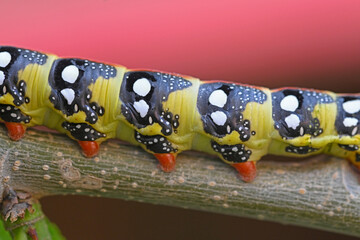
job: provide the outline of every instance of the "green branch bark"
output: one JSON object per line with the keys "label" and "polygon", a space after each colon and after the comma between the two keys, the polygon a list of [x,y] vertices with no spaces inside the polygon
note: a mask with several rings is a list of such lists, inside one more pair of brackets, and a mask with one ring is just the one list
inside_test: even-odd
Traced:
{"label": "green branch bark", "polygon": [[319,156],[309,159],[298,159],[290,161],[274,161],[275,157],[258,162],[258,176],[253,183],[243,183],[236,175],[235,170],[215,158],[193,152],[182,153],[178,157],[176,169],[173,173],[165,173],[159,170],[155,158],[136,147],[125,145],[115,141],[110,141],[102,144],[100,156],[90,159],[83,157],[77,144],[64,136],[30,129],[23,140],[15,142],[9,140],[4,129],[0,129],[0,168],[1,176],[0,195],[7,184],[17,190],[29,192],[37,198],[48,195],[71,194],[117,198],[216,212],[226,214],[267,220],[360,236],[360,184],[358,180],[359,175],[353,171],[346,161],[326,156]]}

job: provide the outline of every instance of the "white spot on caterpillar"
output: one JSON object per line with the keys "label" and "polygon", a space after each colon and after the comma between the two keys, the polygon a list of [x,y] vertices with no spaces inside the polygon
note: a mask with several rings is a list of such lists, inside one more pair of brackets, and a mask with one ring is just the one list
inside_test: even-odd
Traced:
{"label": "white spot on caterpillar", "polygon": [[285,118],[285,121],[287,125],[289,128],[293,128],[294,130],[299,126],[300,122],[300,120],[298,116],[294,114],[291,114]]}
{"label": "white spot on caterpillar", "polygon": [[223,108],[227,101],[227,96],[225,92],[222,90],[214,90],[209,97],[209,101],[211,105],[217,106]]}
{"label": "white spot on caterpillar", "polygon": [[303,136],[304,134],[304,128],[302,126],[300,129],[300,136]]}
{"label": "white spot on caterpillar", "polygon": [[149,105],[143,100],[141,100],[137,102],[134,102],[133,107],[134,105],[135,110],[139,113],[142,118],[145,117],[149,109]]}
{"label": "white spot on caterpillar", "polygon": [[293,95],[288,95],[281,100],[280,105],[281,109],[288,111],[294,112],[292,111],[294,111],[298,108],[299,104],[298,99]]}
{"label": "white spot on caterpillar", "polygon": [[358,123],[358,119],[351,117],[346,117],[343,121],[344,126],[347,127],[352,127],[357,125]]}
{"label": "white spot on caterpillar", "polygon": [[61,93],[67,101],[68,105],[70,105],[73,101],[75,97],[75,93],[73,89],[69,88],[67,88],[62,90],[61,89]]}
{"label": "white spot on caterpillar", "polygon": [[69,65],[64,68],[61,75],[63,80],[70,83],[74,83],[77,79],[79,75],[79,70],[76,66],[72,65]]}
{"label": "white spot on caterpillar", "polygon": [[231,128],[229,124],[227,127],[227,132],[230,133],[231,132]]}
{"label": "white spot on caterpillar", "polygon": [[358,127],[355,127],[352,131],[351,135],[353,136],[356,135],[357,131],[358,131]]}
{"label": "white spot on caterpillar", "polygon": [[11,59],[11,54],[8,52],[1,52],[0,55],[0,67],[3,67],[4,68],[10,63]]}
{"label": "white spot on caterpillar", "polygon": [[0,85],[2,85],[5,79],[5,75],[3,71],[0,71]]}
{"label": "white spot on caterpillar", "polygon": [[349,101],[343,103],[343,108],[347,113],[352,114],[353,114],[360,111],[360,101],[358,98],[357,100],[353,100]]}
{"label": "white spot on caterpillar", "polygon": [[151,89],[151,85],[148,79],[144,78],[142,78],[137,80],[136,80],[134,84],[133,85],[133,91],[137,94],[144,97],[145,96],[149,93]]}
{"label": "white spot on caterpillar", "polygon": [[223,126],[225,123],[227,119],[227,117],[225,113],[220,111],[216,111],[216,112],[211,113],[211,117],[215,124],[219,126]]}

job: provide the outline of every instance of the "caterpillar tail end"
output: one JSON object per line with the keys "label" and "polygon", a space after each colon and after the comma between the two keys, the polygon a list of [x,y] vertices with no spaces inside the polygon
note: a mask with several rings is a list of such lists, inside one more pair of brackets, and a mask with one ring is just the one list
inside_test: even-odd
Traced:
{"label": "caterpillar tail end", "polygon": [[21,139],[24,135],[26,130],[26,127],[20,123],[9,122],[5,122],[5,125],[8,131],[8,135],[12,140],[17,141]]}
{"label": "caterpillar tail end", "polygon": [[82,149],[83,154],[88,158],[93,157],[97,155],[99,151],[99,144],[95,141],[78,141],[79,144]]}
{"label": "caterpillar tail end", "polygon": [[248,161],[250,162],[246,162],[233,164],[232,165],[238,172],[241,178],[244,182],[252,182],[256,177],[257,173],[256,166],[254,161]]}
{"label": "caterpillar tail end", "polygon": [[158,160],[160,164],[160,168],[165,172],[170,172],[174,170],[175,169],[176,159],[176,155],[172,153],[164,153],[162,154],[154,154],[154,155]]}

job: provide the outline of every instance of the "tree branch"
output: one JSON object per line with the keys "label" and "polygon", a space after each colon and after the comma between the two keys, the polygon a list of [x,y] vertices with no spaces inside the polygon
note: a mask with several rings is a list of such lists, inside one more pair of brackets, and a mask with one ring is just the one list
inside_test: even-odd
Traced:
{"label": "tree branch", "polygon": [[253,183],[244,183],[237,177],[234,169],[215,158],[193,152],[184,153],[179,155],[175,172],[165,173],[159,170],[155,158],[138,148],[111,141],[102,144],[99,156],[89,160],[82,156],[76,142],[68,139],[64,136],[30,129],[23,140],[16,142],[9,140],[4,129],[0,129],[0,167],[1,177],[0,194],[1,196],[5,185],[9,185],[15,189],[29,192],[36,197],[63,194],[76,194],[117,198],[181,207],[274,221],[360,236],[360,187],[357,174],[350,167],[346,161],[326,156],[319,156],[309,159],[296,159],[296,161],[274,161],[275,157],[258,163],[258,176]]}

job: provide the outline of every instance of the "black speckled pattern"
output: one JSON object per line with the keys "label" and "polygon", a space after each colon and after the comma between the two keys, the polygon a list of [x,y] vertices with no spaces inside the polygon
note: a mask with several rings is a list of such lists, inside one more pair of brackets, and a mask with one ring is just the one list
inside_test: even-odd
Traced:
{"label": "black speckled pattern", "polygon": [[0,104],[0,118],[5,121],[8,122],[14,122],[18,123],[22,122],[25,123],[29,123],[31,119],[31,117],[26,115],[21,112],[18,108],[11,105]]}
{"label": "black speckled pattern", "polygon": [[[320,128],[320,124],[319,119],[312,117],[312,112],[316,104],[328,104],[334,102],[333,98],[329,95],[325,93],[320,92],[311,90],[291,89],[283,89],[279,90],[275,90],[272,94],[273,112],[272,116],[275,123],[274,126],[278,131],[281,136],[285,139],[290,139],[302,136],[305,134],[309,134],[314,137],[318,136],[323,133],[323,129]],[[281,108],[281,102],[283,98],[290,95],[295,96],[298,102],[298,107],[293,111],[288,111]],[[294,129],[288,126],[285,120],[285,118],[291,115],[295,115],[299,118],[300,122],[298,126]]]}
{"label": "black speckled pattern", "polygon": [[338,146],[348,151],[357,151],[359,148],[359,146],[355,145],[348,145],[338,144]]}
{"label": "black speckled pattern", "polygon": [[344,123],[345,118],[354,118],[360,120],[360,111],[353,113],[348,113],[344,110],[343,105],[344,103],[355,100],[360,100],[360,96],[340,96],[342,97],[337,97],[336,101],[338,110],[337,111],[337,115],[335,123],[335,126],[338,133],[340,135],[355,136],[353,135],[359,134],[360,122],[359,120],[356,125],[352,126],[345,126]]}
{"label": "black speckled pattern", "polygon": [[298,155],[303,155],[314,152],[319,150],[319,148],[313,148],[309,146],[296,146],[290,145],[286,147],[285,151],[289,153],[300,154]]}
{"label": "black speckled pattern", "polygon": [[[70,116],[80,111],[84,111],[86,115],[86,121],[92,124],[97,123],[98,117],[103,115],[105,110],[102,106],[100,106],[95,102],[90,102],[92,94],[88,86],[96,81],[97,78],[101,76],[105,79],[109,79],[115,77],[117,72],[114,66],[93,62],[87,60],[75,59],[57,59],[54,63],[50,72],[49,81],[49,85],[51,86],[52,90],[51,94],[49,98],[55,108],[62,111],[65,115]],[[62,79],[62,72],[66,67],[71,65],[76,66],[79,72],[78,76],[75,82],[71,83]],[[74,93],[75,96],[73,100],[70,104],[60,92],[65,89],[71,89]]]}
{"label": "black speckled pattern", "polygon": [[[262,91],[254,87],[236,84],[216,82],[214,83],[206,83],[201,85],[199,91],[197,102],[197,107],[200,114],[204,129],[204,131],[216,137],[221,138],[233,131],[237,131],[240,135],[240,140],[244,142],[249,140],[251,136],[256,134],[257,131],[251,130],[251,123],[249,119],[244,119],[242,113],[245,109],[247,104],[250,102],[254,102],[262,104],[267,100],[267,95]],[[212,105],[209,101],[210,94],[217,90],[222,90],[227,96],[227,101],[223,107]],[[226,121],[222,126],[215,123],[211,115],[213,112],[220,112],[226,115]]]}
{"label": "black speckled pattern", "polygon": [[9,47],[0,47],[0,53],[5,52],[9,53],[11,56],[11,61],[4,67],[0,67],[0,74],[4,74],[5,79],[0,85],[0,97],[8,93],[12,95],[14,99],[13,102],[15,106],[19,106],[30,101],[30,100],[26,95],[26,84],[22,79],[18,79],[18,72],[26,68],[30,64],[35,64],[42,65],[46,63],[47,59],[47,55],[37,52],[19,48]]}
{"label": "black speckled pattern", "polygon": [[154,153],[173,153],[178,151],[177,149],[172,146],[171,142],[167,140],[167,138],[161,135],[153,135],[149,136],[140,134],[139,132],[135,131],[135,136],[136,141],[146,146],[146,148]]}
{"label": "black speckled pattern", "polygon": [[[125,74],[120,91],[120,98],[122,102],[121,110],[127,121],[139,129],[143,128],[154,123],[158,123],[161,127],[161,133],[167,136],[172,134],[180,126],[181,116],[174,114],[168,109],[163,109],[162,103],[167,100],[170,93],[190,87],[192,85],[190,81],[178,76],[165,73],[145,71],[130,71]],[[149,93],[145,96],[141,96],[133,91],[133,84],[140,79],[147,79],[151,86]],[[134,106],[135,102],[143,102],[141,103],[149,108],[145,116],[141,116]]]}
{"label": "black speckled pattern", "polygon": [[245,162],[249,159],[252,152],[250,149],[246,149],[244,144],[228,145],[221,145],[214,141],[211,141],[211,146],[214,150],[215,151],[221,154],[224,159],[230,162],[235,163]]}
{"label": "black speckled pattern", "polygon": [[94,141],[99,138],[104,137],[102,138],[106,137],[106,134],[101,133],[96,130],[91,126],[85,123],[74,123],[66,122],[66,121],[62,123],[62,127],[66,130],[69,131],[72,136],[76,139],[80,141]]}

